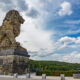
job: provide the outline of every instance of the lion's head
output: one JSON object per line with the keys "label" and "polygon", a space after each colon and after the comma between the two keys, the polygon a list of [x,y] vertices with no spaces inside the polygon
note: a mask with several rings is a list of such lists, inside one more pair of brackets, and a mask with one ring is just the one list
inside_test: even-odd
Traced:
{"label": "lion's head", "polygon": [[3,25],[7,26],[6,23],[6,22],[10,22],[11,27],[13,27],[13,32],[15,37],[19,35],[20,33],[20,28],[21,24],[25,23],[24,22],[24,18],[23,20],[22,16],[20,16],[19,12],[15,10],[10,10],[6,15],[3,21]]}
{"label": "lion's head", "polygon": [[17,20],[17,23],[23,24],[24,20],[20,15],[18,11],[16,10],[10,10],[6,15],[4,19],[5,22],[5,20],[9,21],[14,24],[14,22],[15,24]]}

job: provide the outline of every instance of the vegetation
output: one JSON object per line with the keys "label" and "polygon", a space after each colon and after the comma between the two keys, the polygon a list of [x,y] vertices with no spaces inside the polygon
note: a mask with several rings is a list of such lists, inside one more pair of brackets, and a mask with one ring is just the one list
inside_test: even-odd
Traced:
{"label": "vegetation", "polygon": [[61,74],[65,74],[67,76],[71,76],[75,73],[78,73],[78,69],[80,68],[80,64],[76,63],[68,63],[64,62],[52,61],[42,61],[30,60],[30,71],[32,72],[36,72],[38,76],[39,75],[42,75],[42,73],[45,73],[49,76],[59,76]]}

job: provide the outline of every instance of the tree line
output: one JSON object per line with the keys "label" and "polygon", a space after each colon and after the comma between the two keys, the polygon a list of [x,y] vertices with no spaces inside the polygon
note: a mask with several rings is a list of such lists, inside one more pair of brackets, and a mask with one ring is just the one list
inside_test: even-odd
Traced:
{"label": "tree line", "polygon": [[36,72],[38,76],[39,75],[42,75],[42,73],[45,73],[50,76],[59,76],[61,74],[65,74],[67,76],[72,76],[74,73],[78,73],[79,67],[80,69],[80,64],[76,63],[68,63],[64,62],[52,61],[40,61],[34,60],[30,60],[30,71],[32,72]]}

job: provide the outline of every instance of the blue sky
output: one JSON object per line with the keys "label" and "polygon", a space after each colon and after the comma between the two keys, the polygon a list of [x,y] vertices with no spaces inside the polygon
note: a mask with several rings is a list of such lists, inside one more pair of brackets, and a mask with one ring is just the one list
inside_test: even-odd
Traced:
{"label": "blue sky", "polygon": [[43,60],[51,60],[62,61],[67,62],[80,63],[80,0],[13,0],[15,1],[9,0],[0,0],[0,19],[1,22],[0,23],[1,24],[4,17],[6,13],[7,12],[12,9],[17,9],[24,18],[26,23],[22,24],[20,36],[19,36],[15,39],[20,42],[22,46],[26,48],[31,56],[30,58],[32,59]]}

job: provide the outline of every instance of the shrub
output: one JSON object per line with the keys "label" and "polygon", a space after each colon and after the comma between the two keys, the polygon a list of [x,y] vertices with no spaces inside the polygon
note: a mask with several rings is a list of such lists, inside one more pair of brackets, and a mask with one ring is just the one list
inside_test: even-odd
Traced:
{"label": "shrub", "polygon": [[78,72],[76,71],[50,71],[46,70],[48,71],[38,71],[37,74],[38,75],[46,74],[48,76],[60,76],[60,74],[64,74],[66,76],[71,76],[76,73]]}

